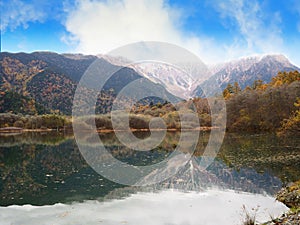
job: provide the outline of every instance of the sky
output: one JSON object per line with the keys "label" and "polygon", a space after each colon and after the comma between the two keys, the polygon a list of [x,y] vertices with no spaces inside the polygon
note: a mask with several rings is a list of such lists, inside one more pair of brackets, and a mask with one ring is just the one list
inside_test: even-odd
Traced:
{"label": "sky", "polygon": [[33,0],[1,0],[1,51],[18,52],[51,51],[62,53],[104,54],[118,47],[131,43],[141,41],[161,41],[178,45],[196,54],[203,61],[209,65],[252,55],[271,54],[282,54],[288,57],[293,63],[300,67],[300,0],[294,0],[195,0],[53,0],[49,1]]}

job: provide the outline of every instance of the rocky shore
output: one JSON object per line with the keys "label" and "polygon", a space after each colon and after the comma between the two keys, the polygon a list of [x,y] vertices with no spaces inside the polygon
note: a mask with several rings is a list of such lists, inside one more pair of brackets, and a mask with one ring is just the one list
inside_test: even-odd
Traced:
{"label": "rocky shore", "polygon": [[286,206],[290,208],[290,210],[286,213],[285,213],[278,218],[272,219],[273,220],[263,224],[261,225],[300,225],[300,180],[290,185],[289,185],[278,192],[276,199],[281,202],[285,204]]}

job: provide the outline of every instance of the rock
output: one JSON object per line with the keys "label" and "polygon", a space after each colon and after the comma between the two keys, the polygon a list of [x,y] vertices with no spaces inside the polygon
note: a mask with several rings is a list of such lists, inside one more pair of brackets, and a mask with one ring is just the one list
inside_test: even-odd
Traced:
{"label": "rock", "polygon": [[300,181],[298,181],[294,183],[289,185],[278,192],[276,199],[279,201],[280,201],[286,205],[290,208],[299,208],[300,206]]}
{"label": "rock", "polygon": [[291,209],[289,212],[282,215],[278,218],[272,220],[272,221],[262,224],[265,225],[300,225],[300,181],[291,184],[279,191],[276,198],[277,200],[282,202],[283,203]]}
{"label": "rock", "polygon": [[262,224],[265,225],[300,225],[300,212],[296,213],[290,213],[284,214],[280,217],[272,220],[272,221]]}

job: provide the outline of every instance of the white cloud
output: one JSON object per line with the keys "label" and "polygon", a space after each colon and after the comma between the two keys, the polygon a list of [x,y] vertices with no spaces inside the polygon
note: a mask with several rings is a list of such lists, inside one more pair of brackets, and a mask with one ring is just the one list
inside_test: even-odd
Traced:
{"label": "white cloud", "polygon": [[[2,9],[1,22],[1,32],[8,30],[13,30],[20,26],[27,28],[30,22],[43,22],[50,18],[59,20],[66,26],[66,31],[60,39],[76,51],[94,54],[105,53],[120,46],[137,41],[160,41],[172,43],[186,48],[195,53],[207,63],[214,63],[252,54],[267,53],[275,53],[279,52],[288,54],[291,49],[285,47],[290,43],[284,43],[281,32],[281,16],[279,12],[266,11],[265,5],[257,0],[250,1],[244,0],[207,0],[203,5],[212,5],[216,12],[216,17],[219,16],[225,28],[231,31],[232,39],[224,41],[220,36],[207,36],[204,30],[202,34],[193,34],[192,31],[186,32],[186,28],[180,27],[189,16],[187,10],[175,8],[169,5],[167,0],[78,0],[74,3],[70,0],[65,0],[57,4],[45,1],[35,0],[24,1],[20,0],[2,0],[0,4]],[[291,0],[294,6],[292,11],[300,16],[300,4],[295,0]],[[300,22],[298,28],[300,33]],[[64,12],[61,11],[64,6]]]}
{"label": "white cloud", "polygon": [[180,36],[175,28],[175,21],[174,14],[165,7],[162,0],[155,1],[147,0],[124,0],[124,2],[116,0],[104,2],[90,1],[79,1],[76,9],[70,13],[66,23],[67,30],[73,34],[79,41],[78,51],[93,53],[106,52],[119,46],[137,41],[156,40],[174,40],[178,42]]}
{"label": "white cloud", "polygon": [[229,58],[234,58],[238,56],[259,53],[266,53],[281,52],[283,47],[283,40],[281,36],[281,31],[280,27],[281,21],[281,17],[279,12],[266,12],[257,1],[235,0],[227,0],[223,1],[213,1],[213,5],[220,15],[222,19],[229,20],[236,29],[237,34],[234,37],[234,41],[230,46],[226,46],[227,52]]}
{"label": "white cloud", "polygon": [[[161,41],[179,45],[188,49],[200,56],[205,62],[216,60],[221,54],[216,54],[220,49],[214,44],[214,40],[206,37],[200,37],[182,32],[181,26],[183,15],[178,9],[174,9],[163,0],[119,0],[103,1],[79,0],[76,7],[72,9],[66,9],[68,16],[65,25],[72,43],[77,39],[78,43],[76,51],[92,54],[106,53],[118,47],[131,43],[141,41]],[[63,39],[67,44],[68,42],[65,35]],[[208,54],[212,49],[214,54]]]}
{"label": "white cloud", "polygon": [[17,28],[18,26],[22,26],[27,29],[29,21],[30,22],[35,22],[37,21],[42,22],[45,18],[46,16],[42,9],[41,11],[36,4],[28,3],[24,3],[23,1],[19,0],[8,0],[6,1],[1,1],[0,5],[2,9],[1,16],[1,31],[4,32],[8,29],[13,30]]}
{"label": "white cloud", "polygon": [[[186,48],[197,54],[205,62],[210,63],[223,61],[251,54],[282,52],[283,46],[283,41],[280,28],[281,18],[279,12],[265,12],[261,5],[256,1],[237,0],[211,1],[207,4],[212,4],[215,9],[228,29],[237,28],[230,44],[225,45],[222,41],[220,37],[209,37],[198,34],[187,33],[177,24],[182,24],[182,20],[187,17],[183,13],[173,8],[163,0],[116,0],[106,1],[78,0],[75,8],[67,10],[68,16],[65,25],[67,30],[71,35],[68,36],[73,44],[76,39],[78,43],[76,51],[93,54],[101,53],[105,53],[117,47],[130,43],[140,41],[161,41],[176,44]],[[67,44],[68,41],[65,35],[64,39]]]}

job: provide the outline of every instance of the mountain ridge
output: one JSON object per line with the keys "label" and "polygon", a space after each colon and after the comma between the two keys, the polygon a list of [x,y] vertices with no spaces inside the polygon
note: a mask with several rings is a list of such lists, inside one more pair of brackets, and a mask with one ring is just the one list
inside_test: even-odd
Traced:
{"label": "mountain ridge", "polygon": [[271,55],[266,55],[245,57],[240,59],[235,60],[219,65],[219,68],[214,68],[210,69],[215,72],[209,79],[200,84],[195,88],[193,92],[193,96],[197,96],[204,97],[204,93],[202,89],[206,90],[205,94],[211,96],[218,94],[221,94],[217,91],[225,89],[228,84],[231,83],[237,82],[242,89],[246,88],[246,86],[251,86],[255,80],[261,80],[265,83],[270,82],[272,78],[278,74],[278,72],[299,70],[299,68],[291,63],[284,55],[280,54],[275,54]]}
{"label": "mountain ridge", "polygon": [[[121,89],[129,83],[137,79],[143,78],[142,76],[132,69],[119,67],[95,56],[78,54],[61,54],[50,52],[14,53],[4,52],[0,54],[0,108],[1,112],[12,111],[6,107],[1,107],[1,103],[3,102],[7,92],[15,92],[22,96],[27,97],[20,99],[25,99],[32,100],[45,107],[46,111],[57,111],[66,114],[71,114],[73,97],[78,83],[81,77],[93,62],[97,61],[117,72],[107,81],[97,103],[101,113],[108,113],[111,109],[113,100]],[[165,90],[163,86],[155,84],[149,80],[144,79],[143,84],[150,90],[155,90],[165,94],[171,98],[177,98]],[[93,92],[86,92],[86,98]],[[24,102],[23,108],[29,104]],[[36,110],[24,110],[33,112]],[[9,105],[7,102],[3,105]],[[101,73],[98,77],[101,78]]]}
{"label": "mountain ridge", "polygon": [[291,63],[287,57],[282,54],[262,54],[260,55],[252,55],[233,60],[219,64],[213,65],[205,65],[205,69],[201,71],[196,71],[191,64],[188,69],[187,67],[188,74],[174,66],[158,62],[134,63],[130,64],[129,60],[121,57],[115,57],[100,55],[98,57],[103,58],[117,65],[127,65],[146,78],[154,82],[162,85],[170,92],[184,99],[188,99],[194,97],[205,97],[205,95],[212,96],[220,93],[230,83],[238,82],[243,90],[246,86],[251,86],[255,80],[261,80],[265,83],[269,82],[270,80],[280,72],[286,71],[299,70],[299,68]]}
{"label": "mountain ridge", "polygon": [[[35,105],[44,112],[57,111],[66,114],[70,114],[72,109],[72,101],[78,82],[89,66],[97,60],[111,68],[118,71],[106,84],[98,104],[101,113],[107,113],[111,109],[113,100],[122,88],[131,82],[137,79],[144,78],[143,82],[149,91],[153,90],[165,93],[173,99],[178,96],[183,99],[187,99],[198,96],[205,97],[203,90],[208,97],[217,94],[217,90],[222,91],[230,83],[238,82],[242,89],[253,84],[254,81],[259,79],[264,82],[268,82],[281,71],[286,71],[299,70],[299,68],[291,63],[284,55],[277,54],[273,55],[262,55],[246,57],[210,67],[197,68],[192,65],[188,65],[189,75],[172,65],[161,63],[148,62],[140,64],[131,64],[123,58],[104,56],[65,53],[61,54],[50,52],[16,53],[2,52],[0,55],[0,108],[1,112],[9,111],[6,106],[1,108],[1,104],[8,105],[6,91],[18,93],[20,95],[7,95],[10,96],[18,96],[16,100],[20,103],[24,102],[22,107],[26,107]],[[29,111],[33,113],[38,111],[34,109],[22,110]],[[127,63],[132,66],[123,67],[123,65]],[[136,89],[137,93],[143,90]],[[204,81],[200,79],[208,78]],[[5,104],[2,102],[5,98]]]}

